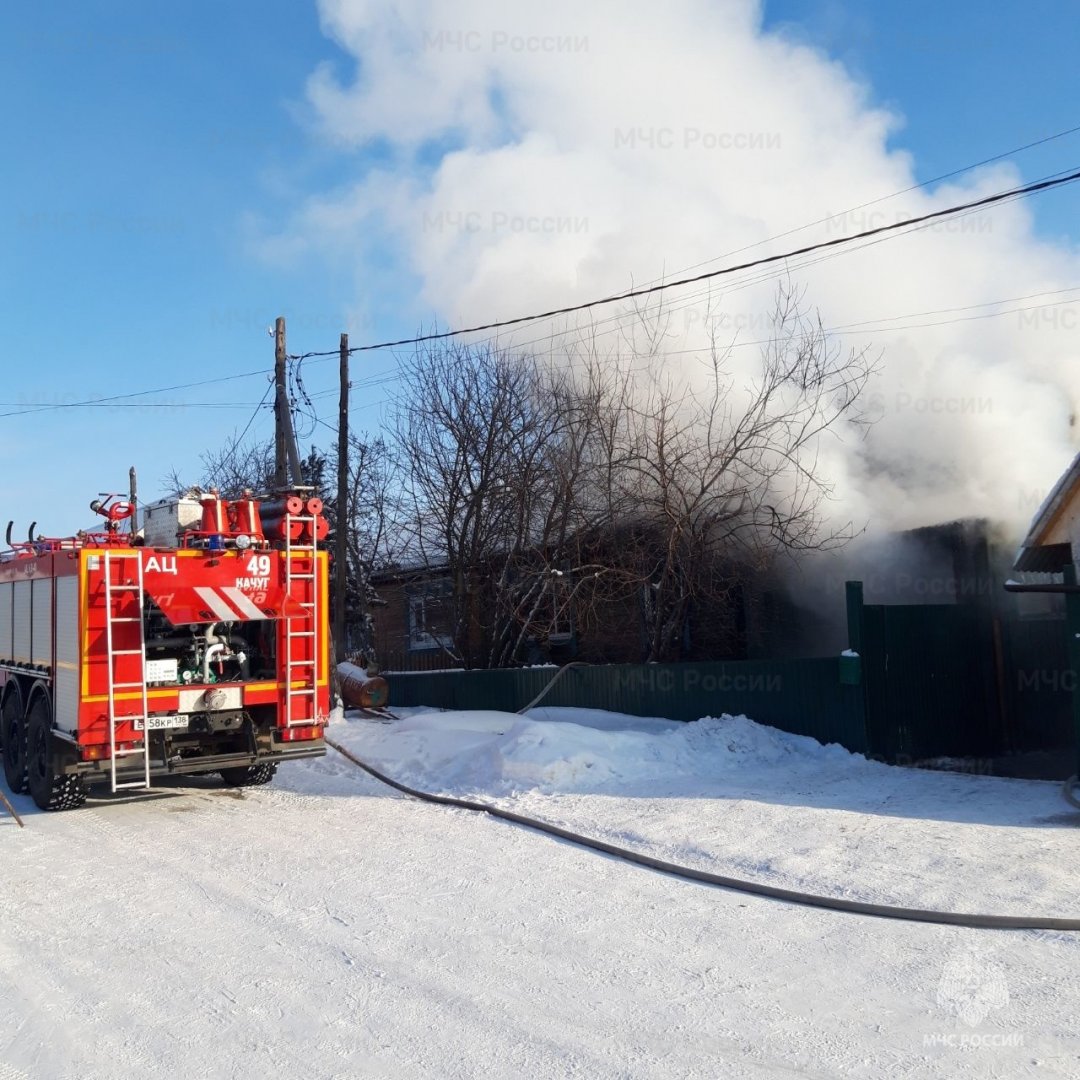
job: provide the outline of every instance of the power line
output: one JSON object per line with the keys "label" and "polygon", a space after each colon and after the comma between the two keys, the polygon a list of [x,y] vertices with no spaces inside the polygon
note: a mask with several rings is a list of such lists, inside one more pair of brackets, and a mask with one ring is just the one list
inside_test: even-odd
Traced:
{"label": "power line", "polygon": [[[15,412],[0,413],[0,418],[11,416],[28,414],[67,408],[73,408],[117,402],[132,398],[141,397],[221,383],[266,374],[265,368],[233,375],[219,377],[166,387],[98,398],[77,402],[66,402],[21,409]],[[4,403],[9,405],[14,403]]]}
{"label": "power line", "polygon": [[[826,248],[834,248],[872,236],[906,228],[916,232],[915,226],[951,215],[974,212],[988,205],[1070,183],[1080,178],[1080,172],[1072,172],[925,215],[776,255],[684,279],[671,280],[548,312],[490,323],[480,326],[355,347],[349,353],[399,347],[533,322],[663,291],[804,255]],[[0,413],[1,418],[65,409],[117,404],[129,399],[233,381],[265,374],[263,369],[152,389],[73,402],[66,402],[26,407],[26,403],[0,402],[0,408],[9,408],[13,411]],[[993,162],[1080,131],[1078,125],[926,181],[782,233],[688,268],[692,269],[806,229]],[[230,403],[183,403],[171,406],[159,403],[144,403],[146,407],[248,407]],[[339,350],[309,352],[288,358],[292,360],[338,356]],[[768,280],[774,272],[741,283],[739,289]],[[821,259],[803,261],[797,269],[812,265]],[[606,321],[620,322],[627,317],[623,314]],[[371,381],[376,385],[395,376],[389,376]],[[249,429],[258,411],[258,406],[244,432]],[[552,339],[560,332],[554,331],[547,338]]]}
{"label": "power line", "polygon": [[[710,286],[681,295],[678,301],[668,303],[665,308],[663,295],[651,307],[649,302],[629,313],[623,312],[592,322],[588,328],[591,341],[621,331],[626,318],[637,316],[644,317],[652,314],[669,316],[679,311],[697,306],[712,291]],[[746,277],[724,292],[738,292],[819,264],[848,253],[844,251],[835,251],[830,253],[807,259],[780,270],[772,269],[764,273]],[[539,342],[553,343],[555,337],[568,335],[574,331],[556,329],[528,340],[512,342],[514,350],[523,350]],[[984,307],[1047,295],[1053,293],[1040,292],[1023,297],[1011,298],[971,306]],[[860,251],[887,241],[889,236],[871,240],[851,250]],[[665,356],[710,351],[707,349],[688,349],[684,350],[665,350]],[[536,356],[551,355],[557,350],[553,347],[531,353]],[[892,318],[911,318],[926,314],[934,314],[943,312],[921,312]],[[490,335],[473,344],[480,344],[496,340],[499,335]],[[768,342],[738,342],[728,347],[740,347]],[[923,224],[912,230],[912,234],[933,227],[933,224]],[[960,219],[978,211],[969,211],[956,217]],[[842,330],[846,327],[829,328],[829,332]],[[867,320],[867,325],[883,320]],[[1052,292],[1074,291],[1068,288]],[[611,323],[607,329],[597,329]],[[967,310],[956,308],[943,311]]]}
{"label": "power line", "polygon": [[[820,242],[780,254],[772,255],[697,275],[630,290],[619,294],[547,311],[469,327],[354,347],[349,350],[350,354],[441,340],[523,324],[588,310],[600,306],[654,294],[761,266],[773,264],[802,255],[838,247],[876,236],[880,236],[993,205],[1009,199],[1019,198],[1065,185],[1080,180],[1080,171],[1074,171],[1060,176],[1012,189],[901,221],[888,224],[847,236]],[[335,351],[303,353],[289,359],[302,360],[311,357],[337,355]]]}
{"label": "power line", "polygon": [[[883,196],[853,206],[808,223],[792,228],[672,272],[676,274],[684,274],[701,267],[711,265],[721,260],[807,230],[815,226],[842,219],[859,211],[921,189],[1033,148],[1079,132],[1080,125],[1078,125],[961,167]],[[753,284],[767,280],[774,275],[765,275],[746,284]],[[664,278],[653,278],[648,284],[664,281]],[[819,260],[809,260],[802,265],[812,265]],[[619,294],[613,294],[611,299],[617,299]],[[549,336],[554,337],[558,332],[554,331]],[[319,353],[315,356],[331,355]]]}
{"label": "power line", "polygon": [[[198,408],[241,409],[250,408],[250,403],[238,402],[133,402],[90,401],[50,406],[44,406],[40,409],[27,409],[26,412],[34,412],[54,408],[121,408],[144,409],[158,408],[165,409]],[[20,404],[16,402],[0,402],[0,408]],[[22,411],[3,415],[23,415]]]}
{"label": "power line", "polygon": [[[1080,303],[1080,298],[1072,298],[931,322],[897,326],[883,326],[877,324],[963,312],[1020,302],[1045,296],[1058,296],[1065,293],[1080,292],[1080,285],[966,305],[879,317],[851,323],[825,327],[822,332],[831,335],[853,336],[893,332],[940,326]],[[173,402],[137,402],[100,399],[95,401],[68,403],[48,407],[61,408],[202,408],[238,409],[251,407],[250,403],[197,401]],[[353,387],[375,388],[394,382],[401,376],[395,371],[355,381]],[[269,383],[262,399],[254,405],[254,410],[237,440],[242,443],[273,387]],[[773,338],[736,342],[724,346],[723,350],[769,344]],[[665,355],[684,355],[710,351],[710,347],[666,351]],[[308,403],[336,394],[337,390],[332,388],[309,394]],[[378,406],[382,401],[368,401],[353,407],[350,411],[357,411]],[[336,430],[332,425],[314,415],[309,418],[328,430]],[[0,402],[0,407],[16,406],[18,402]],[[554,350],[548,350],[534,355],[546,355]]]}
{"label": "power line", "polygon": [[[1071,298],[1042,304],[1030,305],[928,322],[894,326],[874,326],[878,322],[890,322],[936,314],[932,312],[915,313],[823,328],[820,332],[825,335],[855,337],[885,333],[904,333],[915,329],[934,328],[966,322],[988,319],[1080,303],[1080,298]],[[775,338],[736,342],[718,348],[717,352],[726,352],[731,349],[773,344]],[[712,352],[712,346],[707,347],[665,351],[666,356],[686,355]],[[1011,302],[1007,300],[940,310],[944,312],[968,311],[976,308]],[[1055,290],[1059,292],[1075,290]]]}
{"label": "power line", "polygon": [[[875,325],[931,316],[967,312],[1049,296],[1080,292],[1079,286],[1044,291],[973,304],[901,314],[823,328],[821,332],[826,335],[853,337],[886,333],[905,333],[911,330],[936,327],[1018,314],[1029,311],[1080,304],[1080,296],[971,315],[961,315],[955,318],[899,326]],[[776,339],[772,338],[735,342],[719,347],[721,353],[732,349],[773,344]],[[395,381],[400,377],[400,370],[363,380],[363,385],[376,386]],[[670,357],[713,352],[712,345],[704,347],[670,350],[665,350],[664,355]],[[350,413],[386,404],[381,400],[368,402],[352,407]],[[316,423],[330,432],[336,432],[336,427],[320,418]],[[311,395],[317,399],[337,393],[333,388]],[[550,355],[555,349],[528,354],[535,357]]]}
{"label": "power line", "polygon": [[[649,301],[629,312],[625,312],[591,322],[588,329],[590,340],[623,331],[626,319],[662,313],[667,316],[684,309],[695,307],[702,299],[711,295],[711,284],[703,288],[682,294],[677,301],[665,303],[661,293],[654,305]],[[798,261],[779,269],[773,267],[761,273],[746,276],[733,286],[728,286],[725,292],[738,292],[819,264],[852,252],[861,252],[892,239],[891,234],[867,240],[852,248],[831,251]],[[556,336],[563,336],[573,332],[568,329],[554,330],[527,341],[513,341],[512,348],[519,350],[541,341],[551,344]],[[924,222],[903,235],[908,236],[936,227],[934,222]],[[665,350],[665,356],[706,352],[710,349],[686,349],[682,350]],[[953,220],[960,220],[981,211],[977,208],[959,212]],[[481,344],[498,340],[498,333],[480,339],[472,344]],[[727,347],[736,348],[754,344],[768,344],[767,340],[733,344]],[[550,348],[532,355],[550,355],[557,350]],[[1049,180],[1066,174],[1062,172],[1041,179]],[[609,329],[596,329],[610,323]],[[1009,193],[1003,191],[1002,197],[1008,197]]]}
{"label": "power line", "polygon": [[[1068,289],[1054,290],[1043,293],[1030,294],[1026,297],[1007,298],[978,304],[878,318],[865,321],[821,328],[822,335],[855,337],[885,333],[903,333],[914,329],[931,328],[1016,314],[1031,311],[1080,304],[1080,298],[1072,298],[934,321],[894,326],[882,326],[877,324],[954,312],[964,312],[986,307],[991,307],[1039,296],[1080,291],[1080,286]],[[681,349],[664,349],[664,357],[713,353],[714,349],[722,354],[735,349],[774,344],[776,337],[732,342],[719,346],[709,346]],[[557,350],[552,349],[528,354],[533,357],[552,355]]]}
{"label": "power line", "polygon": [[800,226],[782,232],[716,257],[683,268],[675,273],[685,273],[773,241],[802,232],[817,225],[824,224],[912,192],[1026,151],[1080,131],[1080,125],[1065,130],[983,159],[886,195],[865,202]]}
{"label": "power line", "polygon": [[[974,310],[979,308],[994,307],[1009,303],[1015,303],[1044,296],[1051,296],[1080,291],[1079,285],[993,301],[948,308],[931,310],[840,325],[831,329],[836,331],[868,326],[881,322],[894,322],[899,320]],[[1008,311],[989,313],[992,315],[1005,314],[1022,311],[1053,307],[1080,302],[1077,298],[1006,310]],[[948,320],[952,322],[964,320]]]}
{"label": "power line", "polygon": [[274,386],[273,382],[269,382],[262,398],[251,415],[240,436],[236,441],[238,445],[243,442],[243,440],[253,423],[260,410],[265,404],[271,390]]}
{"label": "power line", "polygon": [[[196,387],[213,386],[217,383],[252,378],[259,375],[265,378],[267,374],[266,368],[260,368],[254,372],[242,372],[238,375],[225,375],[210,379],[201,379],[196,382],[181,382],[172,387],[159,387],[153,390],[139,390],[129,394],[111,394],[106,397],[95,397],[79,402],[60,402],[50,405],[36,405],[30,402],[0,402],[0,408],[12,408],[11,413],[0,413],[0,417],[27,416],[37,413],[48,413],[57,409],[72,408],[111,407],[120,408],[133,397],[148,397],[154,394],[164,394],[179,390],[190,390]],[[193,402],[137,402],[130,406],[140,408],[184,408],[188,406],[223,408],[252,408],[251,403]],[[363,379],[353,385],[366,387],[368,383],[376,385],[388,378],[376,376],[371,379]],[[267,395],[263,394],[260,406],[266,402]]]}
{"label": "power line", "polygon": [[[1064,130],[999,153],[909,186],[892,193],[865,202],[819,219],[774,235],[681,269],[675,274],[681,274],[791,235],[797,234],[815,226],[842,218],[866,208],[932,185],[992,163],[1079,132],[1080,124]],[[303,353],[289,359],[322,358],[338,355],[338,350]],[[349,352],[388,347],[377,345],[358,348]],[[754,281],[749,281],[747,285],[767,280],[773,275],[765,275]],[[608,299],[613,302],[621,298],[621,294],[612,294]],[[625,316],[621,315],[607,321],[621,321]],[[809,260],[802,265],[812,265],[819,260]],[[664,280],[660,278],[650,280],[650,285]],[[560,332],[553,330],[548,337],[553,338]],[[1050,179],[1063,174],[1052,174],[1042,179]],[[412,340],[400,344],[412,344]]]}

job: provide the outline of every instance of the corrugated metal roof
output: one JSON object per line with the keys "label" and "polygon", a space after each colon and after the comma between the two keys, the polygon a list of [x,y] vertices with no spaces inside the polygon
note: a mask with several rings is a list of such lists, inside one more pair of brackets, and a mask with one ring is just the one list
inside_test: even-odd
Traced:
{"label": "corrugated metal roof", "polygon": [[1080,453],[1078,453],[1070,465],[1060,477],[1037,511],[1031,522],[1022,549],[1041,546],[1043,538],[1059,509],[1067,502],[1080,486]]}
{"label": "corrugated metal roof", "polygon": [[1060,573],[1065,566],[1072,561],[1071,545],[1067,544],[1040,545],[1028,546],[1026,541],[1025,546],[1021,547],[1014,561],[1014,569],[1025,572],[1048,573]]}

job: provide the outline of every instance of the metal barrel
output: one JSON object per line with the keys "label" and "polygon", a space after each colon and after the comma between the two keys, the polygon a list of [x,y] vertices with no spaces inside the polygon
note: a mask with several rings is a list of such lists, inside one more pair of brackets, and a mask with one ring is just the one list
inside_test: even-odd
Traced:
{"label": "metal barrel", "polygon": [[346,703],[358,708],[371,709],[379,709],[388,705],[389,689],[387,681],[380,676],[369,676],[365,670],[349,662],[342,662],[336,667],[340,678],[341,696]]}

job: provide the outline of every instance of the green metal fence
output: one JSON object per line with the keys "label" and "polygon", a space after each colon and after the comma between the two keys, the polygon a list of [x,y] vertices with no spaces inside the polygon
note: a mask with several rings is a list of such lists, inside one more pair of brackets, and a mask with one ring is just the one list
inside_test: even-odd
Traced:
{"label": "green metal fence", "polygon": [[1000,719],[993,690],[992,652],[975,609],[962,605],[868,605],[863,608],[862,653],[870,745],[889,761],[917,760],[938,757],[988,757],[1000,751]]}
{"label": "green metal fence", "polygon": [[[836,742],[855,752],[868,752],[861,687],[841,683],[839,657],[828,657],[778,662],[753,661],[591,666],[574,667],[566,671],[543,700],[542,705],[602,709],[626,714],[688,720],[725,713],[742,714],[785,731],[811,736],[823,742]],[[390,676],[392,703],[401,706],[427,705],[453,709],[490,709],[516,711],[531,702],[555,675],[555,667],[500,670],[402,674]]]}
{"label": "green metal fence", "polygon": [[[783,661],[746,661],[573,667],[563,674],[541,704],[589,708],[686,721],[723,713],[746,715],[759,722],[890,761],[908,763],[941,757],[990,757],[1019,750],[1046,749],[1069,742],[1073,727],[1071,704],[1076,677],[1068,653],[1063,619],[1005,621],[988,606],[975,604],[864,605],[860,583],[848,583],[848,630],[851,655]],[[396,674],[390,677],[392,705],[517,711],[533,700],[554,676],[556,668]]]}
{"label": "green metal fence", "polygon": [[1009,748],[1018,751],[1054,749],[1071,745],[1073,739],[1072,698],[1077,683],[1068,658],[1066,625],[1063,618],[1044,617],[1036,619],[1012,620],[1002,627],[1002,667],[1001,692],[1008,721]]}

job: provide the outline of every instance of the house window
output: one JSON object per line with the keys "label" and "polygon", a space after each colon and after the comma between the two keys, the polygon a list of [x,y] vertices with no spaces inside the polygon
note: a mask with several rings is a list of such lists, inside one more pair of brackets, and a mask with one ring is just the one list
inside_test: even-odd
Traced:
{"label": "house window", "polygon": [[408,601],[408,637],[410,650],[420,650],[447,647],[451,644],[449,597],[445,590],[429,589],[410,594]]}

